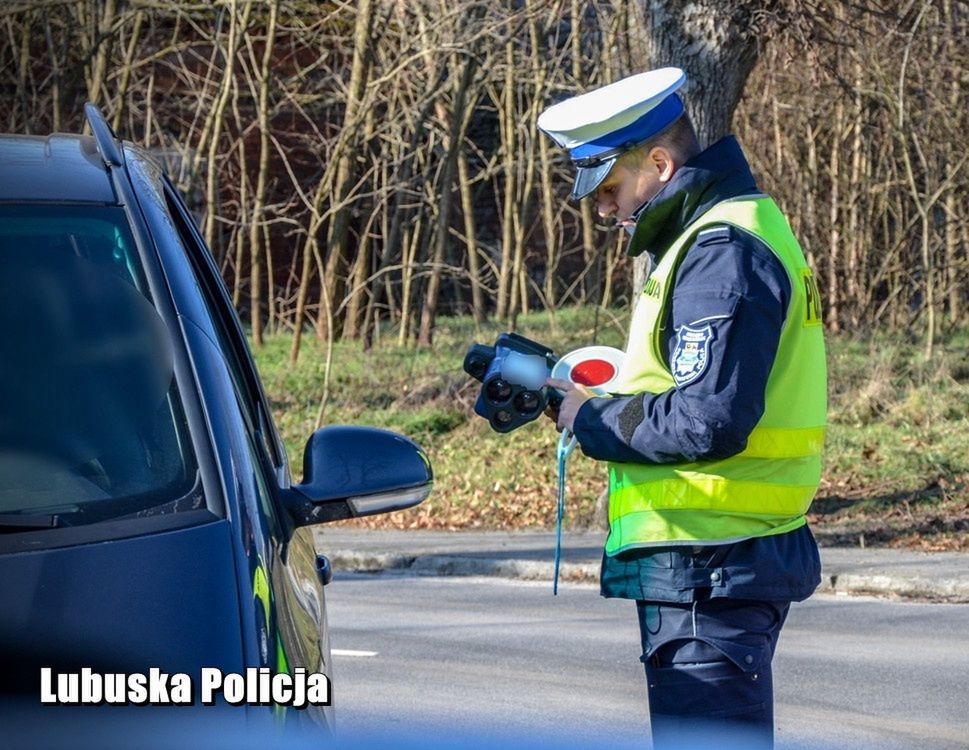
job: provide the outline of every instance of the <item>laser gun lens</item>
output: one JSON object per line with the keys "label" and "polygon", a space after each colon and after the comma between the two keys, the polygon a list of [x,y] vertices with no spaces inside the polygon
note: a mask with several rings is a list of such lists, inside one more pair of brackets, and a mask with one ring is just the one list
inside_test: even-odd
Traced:
{"label": "laser gun lens", "polygon": [[487,369],[488,361],[480,358],[474,358],[469,361],[468,368],[472,376],[479,378],[483,377]]}
{"label": "laser gun lens", "polygon": [[505,410],[500,410],[495,413],[494,417],[495,421],[499,426],[504,427],[508,425],[512,422],[513,416],[509,411]]}
{"label": "laser gun lens", "polygon": [[486,387],[486,395],[489,400],[496,403],[502,403],[508,400],[512,393],[512,386],[507,382],[500,378],[496,378],[488,383]]}
{"label": "laser gun lens", "polygon": [[541,402],[537,393],[533,391],[523,391],[515,398],[514,405],[518,412],[524,416],[529,416],[535,413],[540,408]]}

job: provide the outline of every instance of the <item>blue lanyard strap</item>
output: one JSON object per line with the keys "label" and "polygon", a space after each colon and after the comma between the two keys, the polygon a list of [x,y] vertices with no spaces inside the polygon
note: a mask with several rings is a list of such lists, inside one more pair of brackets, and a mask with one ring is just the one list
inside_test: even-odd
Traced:
{"label": "blue lanyard strap", "polygon": [[568,458],[576,444],[576,437],[567,429],[561,432],[557,450],[558,468],[557,516],[556,543],[554,565],[553,595],[557,595],[561,553],[562,530],[565,506],[565,486],[566,464]]}

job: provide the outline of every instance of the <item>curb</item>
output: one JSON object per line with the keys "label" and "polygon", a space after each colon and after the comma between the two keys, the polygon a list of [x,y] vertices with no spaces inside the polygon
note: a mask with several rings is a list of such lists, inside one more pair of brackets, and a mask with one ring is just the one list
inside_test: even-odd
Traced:
{"label": "curb", "polygon": [[[523,580],[551,581],[554,574],[554,562],[513,559],[497,559],[454,555],[432,554],[414,556],[344,550],[334,551],[328,556],[335,571],[369,573],[397,571],[412,575],[437,576],[481,576]],[[824,571],[817,592],[839,595],[870,595],[910,601],[950,603],[969,603],[969,581],[958,579],[931,579],[919,576],[855,573],[848,574],[830,573]],[[600,563],[579,563],[561,562],[560,567],[560,581],[583,583],[597,583],[599,579]]]}
{"label": "curb", "polygon": [[[480,576],[527,580],[544,580],[551,581],[554,574],[554,563],[550,562],[515,559],[498,559],[450,555],[433,555],[412,556],[350,551],[338,551],[328,556],[335,571],[373,573],[387,571],[400,571],[415,575],[436,576]],[[600,564],[561,562],[559,576],[561,581],[598,583]]]}
{"label": "curb", "polygon": [[969,603],[969,581],[954,579],[932,579],[916,576],[905,576],[881,574],[823,574],[819,592],[847,595],[868,595],[922,602],[955,603]]}

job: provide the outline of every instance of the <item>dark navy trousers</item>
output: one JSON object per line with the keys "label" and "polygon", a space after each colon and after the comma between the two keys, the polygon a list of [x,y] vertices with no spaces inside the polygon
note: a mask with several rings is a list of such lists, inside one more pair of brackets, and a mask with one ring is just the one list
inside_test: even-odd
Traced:
{"label": "dark navy trousers", "polygon": [[649,703],[654,750],[715,746],[719,748],[769,749],[773,747],[773,690],[771,664],[779,634],[787,616],[790,602],[777,602],[715,598],[687,603],[637,601]]}

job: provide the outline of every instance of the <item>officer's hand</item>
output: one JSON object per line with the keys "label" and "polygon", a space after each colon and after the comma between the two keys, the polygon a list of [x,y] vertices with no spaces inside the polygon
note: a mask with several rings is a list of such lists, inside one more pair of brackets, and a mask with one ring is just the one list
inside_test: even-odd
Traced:
{"label": "officer's hand", "polygon": [[564,398],[558,410],[557,426],[559,430],[567,429],[572,433],[575,418],[580,408],[586,401],[595,396],[592,392],[583,386],[579,385],[567,380],[549,378],[545,384],[555,388],[564,394]]}

